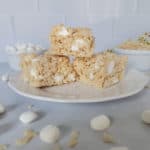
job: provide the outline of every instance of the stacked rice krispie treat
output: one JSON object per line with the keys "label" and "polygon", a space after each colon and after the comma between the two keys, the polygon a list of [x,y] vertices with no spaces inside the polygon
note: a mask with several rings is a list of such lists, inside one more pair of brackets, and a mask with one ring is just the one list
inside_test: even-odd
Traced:
{"label": "stacked rice krispie treat", "polygon": [[25,54],[24,56],[23,54],[21,61],[21,65],[23,72],[24,80],[29,82],[30,85],[34,87],[45,87],[50,86],[59,85],[67,83],[74,82],[77,80],[78,76],[74,69],[73,70],[73,65],[69,62],[69,58],[65,56],[54,55],[46,54],[38,56],[36,56],[32,54]]}
{"label": "stacked rice krispie treat", "polygon": [[[79,81],[92,85],[99,88],[109,87],[119,82],[123,77],[127,59],[125,56],[119,56],[109,51],[99,54],[94,54],[94,49],[95,41],[92,33],[90,29],[86,28],[76,28],[66,27],[63,25],[54,26],[49,37],[51,44],[51,48],[45,54],[38,56],[34,54],[26,54],[22,56],[21,61],[21,66],[23,74],[24,80],[28,81],[31,86],[36,87],[43,87],[50,86],[59,85],[72,82]],[[70,56],[75,58],[72,63],[70,60]]]}
{"label": "stacked rice krispie treat", "polygon": [[61,55],[71,56],[80,57],[89,57],[93,55],[94,47],[94,38],[92,33],[90,29],[88,28],[76,28],[66,27],[63,25],[57,25],[52,29],[49,39],[50,37],[52,53],[54,54]]}
{"label": "stacked rice krispie treat", "polygon": [[105,53],[97,54],[94,55],[90,58],[76,58],[74,62],[74,67],[78,74],[79,74],[80,78],[81,81],[90,85],[94,85],[95,87],[102,88],[109,87],[119,82],[123,77],[125,69],[125,66],[127,61],[127,57],[125,56],[118,56],[115,54],[111,52],[103,52]]}

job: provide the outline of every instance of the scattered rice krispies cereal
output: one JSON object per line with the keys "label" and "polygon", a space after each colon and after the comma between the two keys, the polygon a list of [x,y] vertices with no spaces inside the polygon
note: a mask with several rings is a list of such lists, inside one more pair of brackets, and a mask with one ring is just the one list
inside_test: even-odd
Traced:
{"label": "scattered rice krispies cereal", "polygon": [[109,87],[119,82],[123,77],[127,60],[127,57],[125,56],[120,56],[115,54],[111,52],[105,52],[103,53],[94,55],[90,58],[76,58],[74,62],[74,67],[76,71],[79,75],[80,77],[80,81],[81,81],[90,85],[94,85],[95,87],[102,88]]}
{"label": "scattered rice krispies cereal", "polygon": [[26,54],[22,56],[21,61],[21,66],[24,80],[28,81],[31,86],[36,87],[45,87],[50,86],[59,85],[71,82],[75,82],[77,79],[77,75],[74,69],[73,70],[73,66],[70,62],[69,58],[65,56],[54,55],[46,54],[38,56],[37,56],[30,54]]}
{"label": "scattered rice krispies cereal", "polygon": [[54,26],[52,30],[49,39],[50,37],[51,45],[51,50],[53,54],[62,55],[70,56],[81,57],[88,57],[92,56],[94,48],[94,41],[95,41],[93,36],[91,30],[87,28],[76,28],[66,27],[63,25],[56,25],[58,26]]}

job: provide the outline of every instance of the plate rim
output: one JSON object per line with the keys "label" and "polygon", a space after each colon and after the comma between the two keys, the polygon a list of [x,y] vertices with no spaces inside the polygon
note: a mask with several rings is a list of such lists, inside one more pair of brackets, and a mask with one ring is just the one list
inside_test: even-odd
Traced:
{"label": "plate rim", "polygon": [[[148,82],[148,78],[146,82],[142,84],[144,85],[139,87],[135,90],[124,94],[122,94],[118,96],[114,96],[106,97],[99,99],[101,98],[82,98],[78,101],[74,99],[74,100],[67,98],[66,98],[68,100],[65,100],[65,98],[62,97],[63,98],[57,97],[51,97],[35,95],[28,93],[22,91],[18,89],[11,84],[11,79],[9,82],[8,80],[8,85],[10,89],[11,89],[16,93],[22,96],[30,98],[34,100],[43,101],[49,102],[64,103],[91,103],[106,102],[112,101],[116,100],[121,99],[132,96],[132,95],[136,95],[138,93],[142,91]],[[139,71],[138,71],[138,72],[142,73]]]}

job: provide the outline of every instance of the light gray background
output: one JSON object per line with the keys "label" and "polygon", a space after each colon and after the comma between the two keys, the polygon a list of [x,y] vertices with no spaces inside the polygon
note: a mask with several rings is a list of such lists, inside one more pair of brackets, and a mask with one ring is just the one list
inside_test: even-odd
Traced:
{"label": "light gray background", "polygon": [[5,46],[19,41],[22,42],[32,42],[36,44],[41,44],[46,47],[50,46],[48,39],[48,35],[52,26],[59,23],[63,23],[67,25],[78,26],[86,26],[92,28],[93,31],[96,38],[96,51],[100,51],[105,49],[114,47],[121,42],[129,38],[134,38],[138,35],[142,33],[150,30],[150,18],[149,20],[150,12],[150,0],[0,0],[0,54],[0,61],[7,61],[7,58],[4,52]]}
{"label": "light gray background", "polygon": [[[141,113],[146,109],[150,109],[150,89],[146,89],[138,94],[134,96],[111,102],[102,103],[84,104],[64,104],[58,103],[42,102],[23,97],[16,94],[8,88],[6,83],[0,82],[0,92],[1,90],[0,99],[0,103],[5,105],[7,109],[7,113],[3,116],[0,117],[0,144],[12,144],[9,148],[11,150],[15,150],[19,149],[24,150],[34,150],[32,149],[41,150],[51,150],[53,145],[42,143],[38,137],[34,139],[31,143],[20,148],[16,148],[14,144],[16,139],[22,136],[24,130],[28,128],[32,128],[38,131],[43,127],[48,124],[53,124],[59,126],[61,131],[61,138],[60,142],[64,150],[70,150],[67,148],[67,144],[71,130],[77,130],[81,132],[79,143],[75,150],[108,150],[113,146],[128,146],[130,150],[149,150],[150,144],[150,126],[144,125],[141,121]],[[112,127],[108,130],[115,138],[118,144],[114,145],[104,144],[101,140],[102,132],[95,132],[90,129],[90,119],[100,114],[105,114],[110,116],[112,120]],[[33,104],[40,112],[41,116],[39,120],[29,125],[23,125],[18,119],[20,113],[24,112],[29,104]],[[8,65],[4,64],[0,64],[0,74],[6,72],[10,72]]]}
{"label": "light gray background", "polygon": [[[12,92],[5,83],[0,83],[0,102],[6,106],[7,112],[4,116],[0,116],[0,144],[10,143],[12,146],[8,149],[13,150],[19,149],[26,150],[50,150],[52,145],[47,145],[41,142],[38,138],[34,139],[31,143],[21,148],[14,147],[15,139],[22,136],[24,128],[34,128],[38,131],[44,126],[49,123],[61,126],[62,137],[60,142],[61,142],[64,149],[67,150],[66,145],[71,128],[81,131],[81,134],[79,144],[75,150],[107,150],[113,146],[111,145],[103,144],[101,140],[102,132],[93,132],[90,128],[89,123],[91,118],[102,113],[109,115],[112,119],[112,125],[109,130],[121,146],[128,146],[130,150],[149,150],[150,144],[150,127],[141,123],[141,112],[146,109],[150,109],[150,103],[149,99],[150,95],[150,90],[146,89],[140,93],[132,97],[123,99],[115,102],[88,104],[62,104],[41,102],[22,97]],[[96,51],[100,51],[107,48],[111,48],[128,38],[132,38],[146,31],[150,31],[150,22],[149,18],[150,14],[150,0],[0,0],[0,62],[7,62],[7,56],[4,51],[5,45],[16,43],[17,41],[24,42],[33,42],[36,44],[41,44],[46,47],[50,46],[48,39],[48,35],[52,26],[59,23],[63,23],[67,25],[80,26],[86,26],[91,27],[96,38]],[[42,111],[40,120],[30,125],[24,125],[19,122],[18,118],[20,113],[26,110],[26,107],[30,104],[34,104],[36,108]],[[7,65],[1,64],[0,67],[0,72],[7,72],[9,69]]]}

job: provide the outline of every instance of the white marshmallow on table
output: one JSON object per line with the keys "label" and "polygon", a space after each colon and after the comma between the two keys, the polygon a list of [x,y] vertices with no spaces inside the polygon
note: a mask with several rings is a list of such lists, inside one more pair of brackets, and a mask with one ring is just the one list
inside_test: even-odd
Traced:
{"label": "white marshmallow on table", "polygon": [[27,111],[23,113],[22,113],[19,118],[20,121],[25,124],[28,124],[34,121],[38,118],[38,114],[36,112],[32,111]]}
{"label": "white marshmallow on table", "polygon": [[110,127],[110,121],[109,117],[108,117],[105,115],[102,115],[98,116],[92,119],[90,123],[91,127],[93,130],[98,130],[96,131],[100,130],[98,131],[104,130]]}
{"label": "white marshmallow on table", "polygon": [[128,150],[128,147],[114,147],[109,150]]}
{"label": "white marshmallow on table", "polygon": [[54,143],[58,141],[60,137],[60,132],[59,128],[58,128],[55,126],[51,125],[47,125],[47,126],[41,129],[40,134],[40,138],[43,142],[48,143]]}
{"label": "white marshmallow on table", "polygon": [[6,109],[5,108],[1,103],[0,106],[0,115],[4,113],[5,113]]}
{"label": "white marshmallow on table", "polygon": [[149,124],[150,124],[150,110],[145,110],[142,114],[142,119],[144,123]]}
{"label": "white marshmallow on table", "polygon": [[1,79],[3,82],[7,82],[9,79],[9,75],[7,74],[3,74],[2,76],[1,74]]}

